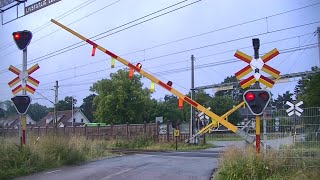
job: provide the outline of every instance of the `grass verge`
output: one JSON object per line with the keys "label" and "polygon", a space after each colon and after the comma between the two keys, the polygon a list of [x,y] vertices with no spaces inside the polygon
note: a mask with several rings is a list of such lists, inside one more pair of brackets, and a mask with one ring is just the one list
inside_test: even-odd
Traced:
{"label": "grass verge", "polygon": [[[257,155],[254,148],[249,148],[240,149],[233,147],[229,147],[231,148],[227,149],[220,160],[219,167],[215,174],[215,179],[220,180],[231,180],[235,179],[240,180],[246,180],[267,179],[271,180],[294,179],[310,179],[308,180],[318,179],[320,175],[320,171],[318,171],[319,166],[319,157],[308,158],[293,158],[292,154],[285,152],[269,151],[266,155],[260,154]],[[318,159],[318,162],[314,162],[314,158]]]}
{"label": "grass verge", "polygon": [[[150,138],[149,137],[145,137],[141,136],[143,137],[138,137],[130,140],[124,139],[119,139],[108,141],[108,146],[111,148],[134,149],[151,150],[167,151],[174,150],[176,146],[174,142],[156,142]],[[178,144],[178,150],[185,150],[183,151],[192,150],[205,149],[213,146],[214,145],[208,144],[192,145],[180,142]]]}
{"label": "grass verge", "polygon": [[67,138],[63,137],[47,136],[49,137],[42,137],[38,142],[35,138],[29,137],[28,140],[29,143],[25,146],[21,146],[18,144],[13,142],[17,140],[13,138],[6,139],[2,139],[0,143],[0,179],[9,179],[18,176],[20,176],[40,171],[51,168],[60,167],[58,166],[77,164],[83,162],[87,160],[96,158],[109,156],[111,155],[106,149],[103,141],[92,140],[88,140],[84,137],[71,137]]}

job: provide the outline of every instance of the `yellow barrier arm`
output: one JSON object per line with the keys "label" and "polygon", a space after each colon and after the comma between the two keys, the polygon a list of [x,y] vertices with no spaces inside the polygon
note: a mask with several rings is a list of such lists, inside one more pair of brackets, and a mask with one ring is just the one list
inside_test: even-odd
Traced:
{"label": "yellow barrier arm", "polygon": [[184,95],[175,89],[168,85],[164,83],[155,77],[132,64],[127,61],[104,48],[92,41],[83,36],[69,28],[58,22],[52,19],[50,21],[57,25],[74,35],[93,46],[93,50],[94,49],[96,48],[122,63],[147,78],[153,82],[157,83],[160,86],[169,91],[173,94],[184,100],[187,103],[199,110],[203,112],[207,115],[213,119],[217,121],[227,128],[233,132],[238,134],[243,137],[249,142],[251,143],[255,140],[253,139],[247,139],[247,136],[245,132],[239,129],[235,126],[223,118],[208,110],[206,108],[199,104],[195,101]]}

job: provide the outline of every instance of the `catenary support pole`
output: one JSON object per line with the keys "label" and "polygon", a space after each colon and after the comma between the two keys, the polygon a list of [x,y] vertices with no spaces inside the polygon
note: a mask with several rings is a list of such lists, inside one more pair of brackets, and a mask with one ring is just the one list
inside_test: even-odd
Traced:
{"label": "catenary support pole", "polygon": [[57,128],[58,127],[57,112],[58,97],[58,90],[59,86],[58,85],[58,81],[56,81],[55,84],[54,88],[55,87],[54,91],[55,89],[55,98],[54,111],[55,127]]}
{"label": "catenary support pole", "polygon": [[[194,55],[191,55],[191,100],[194,100],[195,99],[194,82]],[[190,136],[188,137],[192,137],[195,133],[194,134],[195,120],[195,110],[193,106],[191,106],[190,119],[190,127],[189,125],[190,132]],[[196,137],[195,139],[193,139],[191,143],[197,143]]]}

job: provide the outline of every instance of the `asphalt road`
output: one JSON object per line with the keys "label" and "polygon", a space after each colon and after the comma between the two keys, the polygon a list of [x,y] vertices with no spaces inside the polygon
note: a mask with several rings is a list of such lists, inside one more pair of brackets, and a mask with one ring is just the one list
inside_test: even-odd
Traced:
{"label": "asphalt road", "polygon": [[189,152],[150,152],[141,154],[127,155],[119,157],[114,157],[87,163],[82,165],[69,167],[65,167],[44,172],[38,173],[33,175],[17,178],[17,180],[110,180],[150,180],[148,179],[157,180],[209,180],[212,174],[212,170],[218,166],[218,159],[220,152],[215,149],[204,150]]}

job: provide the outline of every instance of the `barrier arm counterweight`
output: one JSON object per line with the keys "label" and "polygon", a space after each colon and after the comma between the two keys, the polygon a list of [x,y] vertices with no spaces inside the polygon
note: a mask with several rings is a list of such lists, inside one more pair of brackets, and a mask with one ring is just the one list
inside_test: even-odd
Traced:
{"label": "barrier arm counterweight", "polygon": [[204,112],[204,113],[224,126],[233,132],[240,135],[241,137],[245,138],[246,142],[252,143],[256,140],[254,138],[247,135],[245,131],[239,129],[234,125],[227,121],[223,118],[208,110],[206,108],[194,101],[189,98],[170,86],[164,83],[152,75],[135,66],[124,59],[118,56],[104,48],[92,41],[86,38],[78,33],[58,22],[52,19],[51,22],[52,22],[67,31],[93,46],[94,49],[98,49],[103,52],[107,54],[121,63],[133,69],[137,72],[165,89],[169,91],[173,94],[184,100],[187,103],[194,107],[200,111]]}

